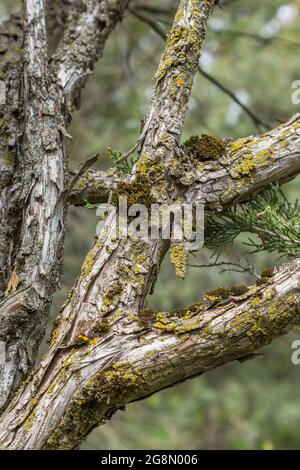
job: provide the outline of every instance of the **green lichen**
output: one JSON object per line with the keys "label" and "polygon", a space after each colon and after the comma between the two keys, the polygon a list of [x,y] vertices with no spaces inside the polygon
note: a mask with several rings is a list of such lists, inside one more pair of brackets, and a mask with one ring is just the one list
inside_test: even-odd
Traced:
{"label": "green lichen", "polygon": [[[117,304],[120,300],[123,289],[123,285],[120,281],[116,281],[115,283],[110,286],[109,287],[102,295],[103,302],[103,306],[102,307],[103,311],[106,311],[111,307]],[[100,290],[101,292],[101,287]]]}
{"label": "green lichen", "polygon": [[30,430],[32,426],[32,422],[35,416],[35,412],[32,412],[26,420],[25,423],[24,428],[26,432],[30,431]]}
{"label": "green lichen", "polygon": [[54,380],[47,389],[47,393],[50,394],[53,390],[56,384],[56,383]]}
{"label": "green lichen", "polygon": [[209,292],[205,293],[204,297],[209,301],[211,302],[215,302],[228,299],[231,297],[243,296],[245,294],[249,291],[248,287],[244,285],[239,285],[228,288],[221,287]]}
{"label": "green lichen", "polygon": [[110,328],[110,325],[107,319],[104,319],[99,322],[98,321],[94,327],[93,326],[92,335],[100,336],[98,335],[100,335],[107,332]]}
{"label": "green lichen", "polygon": [[146,327],[149,326],[149,327],[155,322],[156,318],[156,314],[153,310],[146,308],[142,310],[141,310],[138,315],[137,318],[138,322],[140,323],[142,327]]}
{"label": "green lichen", "polygon": [[59,330],[57,328],[53,328],[52,333],[51,331],[50,342],[50,346],[51,346],[55,343],[57,338],[59,335]]}
{"label": "green lichen", "polygon": [[164,170],[164,166],[162,162],[159,160],[152,160],[144,153],[142,153],[139,158],[136,165],[136,169],[137,173],[143,177],[151,178],[155,177],[156,179],[163,174]]}
{"label": "green lichen", "polygon": [[184,147],[199,161],[214,160],[218,160],[225,152],[226,146],[222,139],[212,136],[203,134],[201,137],[197,136],[192,136],[184,143]]}
{"label": "green lichen", "polygon": [[274,267],[268,267],[264,269],[261,274],[261,278],[260,279],[256,281],[256,283],[258,286],[263,285],[268,283],[274,274]]}
{"label": "green lichen", "polygon": [[148,207],[155,203],[155,200],[151,194],[151,190],[149,185],[149,181],[143,177],[139,177],[133,182],[128,182],[124,181],[119,183],[116,189],[112,194],[111,201],[117,208],[119,204],[119,197],[123,196],[127,198],[127,205],[130,206],[134,204],[140,204],[144,205]]}
{"label": "green lichen", "polygon": [[139,391],[145,385],[142,372],[128,364],[124,362],[114,364],[109,370],[99,372],[92,377],[84,387],[79,391],[70,404],[67,412],[47,442],[46,448],[51,449],[70,449],[80,442],[93,427],[110,418],[115,411],[124,404],[134,398],[135,394],[139,395]]}
{"label": "green lichen", "polygon": [[[247,176],[249,175],[259,168],[266,166],[270,161],[271,158],[274,158],[274,155],[270,149],[261,150],[261,151],[252,152],[251,149],[247,149],[243,156],[241,160],[233,166],[231,171],[234,176],[242,175],[243,176]],[[249,147],[251,146],[249,143]]]}
{"label": "green lichen", "polygon": [[84,262],[82,266],[81,272],[81,276],[83,277],[87,276],[90,272],[93,266],[95,259],[95,255],[91,250],[87,255]]}

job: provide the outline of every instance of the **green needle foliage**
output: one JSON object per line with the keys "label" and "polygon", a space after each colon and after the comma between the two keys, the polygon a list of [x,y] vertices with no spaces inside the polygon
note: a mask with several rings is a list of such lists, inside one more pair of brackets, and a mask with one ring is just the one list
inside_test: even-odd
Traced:
{"label": "green needle foliage", "polygon": [[205,243],[208,248],[218,249],[227,244],[233,243],[236,238],[242,233],[246,232],[256,236],[255,239],[250,236],[244,244],[250,247],[252,253],[266,250],[270,252],[277,252],[282,255],[293,257],[299,256],[300,252],[300,206],[297,199],[294,203],[289,202],[281,190],[278,186],[272,186],[270,189],[250,201],[224,211],[219,215],[208,218],[205,227]]}
{"label": "green needle foliage", "polygon": [[122,152],[115,150],[108,146],[108,150],[111,158],[115,167],[120,171],[125,174],[130,174],[134,165],[135,161],[135,157],[129,157],[125,160],[118,162],[118,160],[123,156]]}

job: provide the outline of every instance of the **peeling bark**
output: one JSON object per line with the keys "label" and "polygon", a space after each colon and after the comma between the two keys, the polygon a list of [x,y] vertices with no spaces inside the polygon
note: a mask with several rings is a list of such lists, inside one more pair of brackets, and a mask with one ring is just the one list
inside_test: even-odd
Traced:
{"label": "peeling bark", "polygon": [[[196,201],[205,203],[206,210],[212,211],[237,203],[246,199],[265,189],[273,182],[281,184],[295,177],[300,172],[300,120],[299,115],[295,115],[290,120],[276,128],[264,134],[225,142],[226,148],[224,155],[220,155],[218,159],[203,161],[195,156],[188,153],[184,145],[179,148],[177,154],[168,169],[169,174],[174,178],[174,183],[187,202]],[[110,191],[115,190],[120,182],[126,179],[113,170],[105,171],[90,170],[80,177],[69,196],[69,202],[77,206],[84,205],[87,200],[93,204],[107,202]],[[142,163],[138,163],[139,168],[151,173],[151,166],[159,175],[159,168],[148,161],[144,169]]]}
{"label": "peeling bark", "polygon": [[51,364],[46,357],[35,375],[34,382],[30,382],[11,404],[1,421],[0,446],[11,449],[38,449],[42,448],[69,449],[77,448],[93,428],[109,419],[116,410],[123,409],[126,404],[149,396],[157,391],[213,369],[232,360],[242,359],[286,332],[300,322],[299,302],[300,298],[300,262],[296,261],[283,267],[262,286],[252,286],[245,294],[237,295],[234,291],[225,302],[211,297],[203,303],[197,303],[186,309],[172,312],[154,312],[147,310],[136,316],[127,312],[112,322],[108,330],[94,336],[90,335],[82,344],[64,345],[53,354]]}
{"label": "peeling bark", "polygon": [[[0,305],[0,338],[7,342],[7,358],[1,369],[0,398],[5,403],[22,378],[29,374],[43,330],[51,295],[57,284],[60,269],[66,199],[75,204],[105,200],[110,189],[116,197],[124,186],[134,194],[134,185],[142,185],[150,199],[158,202],[197,201],[206,202],[207,209],[214,211],[245,200],[273,181],[283,182],[299,172],[299,115],[265,135],[225,142],[209,136],[209,148],[202,148],[208,137],[196,138],[198,149],[180,141],[185,114],[205,35],[206,24],[215,4],[215,0],[181,0],[157,73],[153,98],[139,142],[139,157],[131,176],[124,181],[117,173],[88,172],[79,179],[70,194],[63,181],[67,172],[64,140],[71,110],[76,106],[81,89],[95,62],[101,55],[106,38],[126,11],[128,1],[104,0],[100,2],[85,0],[71,8],[66,30],[49,67],[43,0],[25,0],[25,28],[23,104],[23,123],[18,158],[13,181],[22,184],[12,187],[21,208],[22,223],[14,241],[17,250],[10,255],[11,267],[5,297]],[[105,240],[96,240],[86,258],[78,278],[56,320],[49,349],[36,371],[29,376],[0,418],[0,447],[8,449],[76,449],[94,427],[105,422],[117,410],[132,402],[233,360],[247,356],[299,323],[300,261],[296,260],[280,268],[261,285],[248,288],[243,293],[233,290],[221,299],[217,293],[208,293],[204,302],[174,312],[155,312],[143,309],[145,299],[157,276],[161,262],[168,248],[168,240],[116,239],[113,230],[114,214],[110,214]],[[4,186],[12,181],[10,175],[4,182]]]}
{"label": "peeling bark", "polygon": [[5,103],[1,104],[0,119],[0,220],[0,298],[2,297],[11,274],[13,270],[11,260],[10,240],[17,225],[17,221],[19,217],[18,212],[11,203],[15,187],[13,183],[13,177],[17,160],[18,148],[18,143],[20,128],[20,86],[22,74],[21,55],[23,36],[22,20],[18,15],[13,16],[0,27],[0,45],[2,53],[0,60],[0,73],[1,79],[5,84]]}
{"label": "peeling bark", "polygon": [[[17,197],[22,202],[22,222],[15,244],[18,248],[17,253],[12,253],[14,284],[9,283],[3,300],[0,305],[0,316],[3,327],[1,331],[1,339],[6,342],[6,362],[1,365],[0,402],[2,406],[12,391],[33,365],[39,345],[45,330],[47,312],[52,293],[56,287],[60,270],[64,223],[64,202],[61,196],[64,189],[64,170],[65,158],[63,137],[60,131],[62,114],[56,92],[48,73],[48,62],[47,39],[43,1],[27,1],[24,5],[24,67],[23,100],[24,126],[22,137],[22,149],[19,156],[18,170],[22,175],[22,185]],[[16,340],[21,335],[20,341]]]}
{"label": "peeling bark", "polygon": [[[67,158],[65,148],[66,127],[70,124],[71,116],[67,101],[68,92],[62,97],[56,72],[49,67],[48,44],[45,15],[45,5],[43,0],[26,0],[24,4],[24,67],[21,61],[19,52],[16,58],[16,70],[8,57],[6,65],[9,70],[8,85],[17,77],[13,87],[9,89],[8,115],[12,125],[8,130],[8,144],[12,145],[17,156],[11,165],[9,171],[3,166],[3,189],[1,193],[0,217],[2,222],[0,232],[0,258],[2,297],[0,304],[0,317],[1,323],[0,340],[6,342],[6,358],[0,369],[0,408],[4,406],[19,384],[29,373],[34,365],[38,348],[44,334],[53,294],[58,285],[62,262],[62,253],[68,190],[65,186],[65,178],[67,167]],[[82,52],[82,59],[89,68],[103,49],[106,39],[120,19],[127,2],[99,2],[106,9],[100,13],[104,23],[99,23],[97,18],[94,25],[97,30],[97,35],[81,36],[79,42],[83,40],[86,50]],[[77,4],[77,20],[83,24],[86,19],[86,10]],[[20,43],[23,38],[19,33],[20,25],[17,18],[13,38]],[[15,121],[11,119],[14,109],[20,109]],[[88,2],[92,9],[98,2]],[[96,53],[89,56],[90,49],[95,49]],[[57,55],[53,62],[57,64]],[[20,91],[21,77],[23,78]]]}

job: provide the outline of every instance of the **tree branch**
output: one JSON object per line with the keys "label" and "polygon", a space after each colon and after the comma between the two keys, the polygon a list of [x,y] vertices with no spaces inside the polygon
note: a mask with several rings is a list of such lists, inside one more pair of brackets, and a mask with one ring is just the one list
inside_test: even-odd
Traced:
{"label": "tree branch", "polygon": [[22,223],[16,244],[18,248],[13,255],[13,263],[14,269],[10,276],[4,298],[0,304],[1,329],[0,334],[1,340],[6,341],[6,360],[1,364],[0,375],[0,407],[4,404],[15,387],[34,364],[37,350],[45,329],[46,317],[53,291],[57,284],[61,261],[64,220],[64,203],[60,196],[64,189],[64,144],[59,128],[59,105],[53,85],[49,79],[48,66],[47,38],[45,20],[44,0],[25,0],[24,5],[24,83],[23,96],[24,126],[22,144],[22,151],[19,156],[18,170],[22,175],[23,186],[17,198],[24,202],[22,217]]}
{"label": "tree branch", "polygon": [[[65,139],[67,126],[70,122],[70,108],[62,97],[55,76],[49,73],[48,67],[49,63],[44,0],[25,0],[24,5],[24,27],[25,31],[24,52],[24,72],[21,107],[18,93],[20,80],[23,74],[19,63],[17,80],[14,87],[17,91],[14,102],[8,111],[15,113],[16,109],[21,111],[17,124],[18,141],[14,141],[13,146],[18,158],[12,179],[1,195],[1,203],[6,206],[0,207],[1,224],[0,233],[0,260],[3,267],[2,275],[7,286],[0,304],[0,314],[1,326],[0,339],[6,343],[6,358],[0,369],[0,406],[4,405],[20,382],[30,371],[35,361],[38,347],[44,334],[47,318],[47,313],[52,300],[53,293],[58,284],[62,261],[62,252],[65,223],[65,208],[64,172],[66,165]],[[79,55],[81,65],[90,63],[87,55],[91,54],[93,60],[97,58],[92,52],[96,49],[102,51],[105,40],[119,19],[126,2],[107,1],[98,3],[105,9],[97,18],[93,16],[94,12],[89,11],[78,16],[80,31],[76,30],[79,36],[84,32],[90,33],[91,20],[94,27],[98,26],[101,33],[90,36],[91,51],[85,41],[86,49],[78,54],[79,49],[72,49],[74,61]],[[69,30],[60,44],[67,48],[67,39],[72,44],[71,25]],[[99,49],[94,38],[100,39]],[[74,45],[81,46],[74,38]],[[90,8],[96,2],[88,2]],[[9,62],[9,69],[14,70]]]}
{"label": "tree branch", "polygon": [[[184,185],[184,196],[189,202],[203,201],[206,205],[206,209],[210,211],[236,204],[265,189],[272,183],[283,183],[296,176],[300,171],[300,115],[295,115],[290,120],[276,128],[264,134],[225,142],[226,148],[223,155],[210,160],[202,161],[189,155],[186,147],[182,145],[180,154],[175,157],[169,171],[176,179],[175,184]],[[69,200],[72,205],[84,205],[86,200],[92,203],[98,203],[107,202],[110,191],[116,188],[121,179],[115,171],[109,170],[108,172],[93,170],[83,175],[74,187]],[[142,169],[151,169],[151,163]]]}
{"label": "tree branch", "polygon": [[[251,136],[233,141],[229,141],[221,156],[215,153],[215,157],[210,160],[197,162],[194,157],[185,159],[177,158],[177,166],[174,162],[172,173],[176,180],[176,184],[180,183],[186,187],[185,197],[188,202],[204,202],[208,211],[227,207],[247,199],[276,182],[281,183],[288,181],[300,172],[300,117],[298,113],[284,124],[264,134],[256,136]],[[182,146],[182,151],[186,156],[186,147]]]}
{"label": "tree branch", "polygon": [[92,73],[93,67],[96,62],[102,55],[105,43],[108,37],[119,21],[123,18],[130,0],[84,0],[74,5],[70,12],[65,33],[55,53],[52,58],[52,72],[57,81],[62,97],[69,97],[71,103],[76,106],[79,98],[80,92],[87,80],[88,76]]}
{"label": "tree branch", "polygon": [[[237,97],[235,93],[213,76],[207,72],[198,64],[198,72],[206,79],[218,88],[224,93],[230,97],[250,118],[258,129],[264,128],[266,129],[270,129],[269,125],[264,123],[260,118]],[[146,16],[137,11],[137,7],[129,9],[132,14],[138,19],[143,22],[149,25],[163,40],[168,39],[164,31],[157,22]],[[140,8],[138,9],[144,9]]]}
{"label": "tree branch", "polygon": [[155,77],[156,81],[151,107],[145,122],[141,138],[141,157],[161,161],[164,166],[168,161],[168,157],[179,144],[188,101],[201,52],[202,43],[205,37],[206,25],[209,17],[213,10],[215,2],[211,0],[207,1],[194,1],[188,0],[180,2],[173,26],[167,40],[166,48],[163,54]]}
{"label": "tree branch", "polygon": [[[113,169],[105,171],[99,170],[90,170],[81,175],[71,191],[68,199],[69,203],[78,206],[85,205],[87,201],[92,204],[108,202],[109,194],[112,190],[115,190],[120,182],[126,179]],[[69,174],[73,175],[76,173],[72,172]]]}
{"label": "tree branch", "polygon": [[[225,363],[248,355],[300,322],[299,307],[300,261],[283,266],[264,286],[255,286],[243,293],[234,290],[224,299],[213,293],[207,295],[207,303],[198,303],[185,310],[168,313],[141,311],[145,298],[155,279],[168,244],[162,240],[146,240],[116,239],[113,227],[115,214],[108,217],[106,238],[95,242],[82,267],[82,271],[59,316],[53,330],[50,347],[39,368],[22,388],[1,417],[0,446],[6,448],[76,448],[93,427],[108,420],[114,412],[127,404]],[[203,161],[187,144],[183,146],[179,144],[186,107],[198,61],[207,18],[215,2],[187,0],[181,2],[158,72],[153,101],[141,138],[141,154],[130,183],[144,176],[160,198],[166,193],[170,202],[180,195],[185,195],[186,200],[206,200],[213,209],[250,196],[254,186],[258,191],[265,183],[267,170],[271,179],[279,177],[278,162],[285,164],[277,148],[294,155],[295,166],[299,165],[299,145],[298,140],[299,116],[278,130],[256,138],[240,140],[231,144],[232,158],[230,165],[228,151],[215,152],[215,160],[211,159],[212,146],[208,150],[208,161]],[[233,194],[225,183],[228,174],[233,182]],[[216,148],[223,148],[218,140]],[[277,161],[273,166],[273,152]],[[287,178],[294,172],[290,169]],[[246,189],[241,188],[244,180]]]}
{"label": "tree branch", "polygon": [[[299,300],[300,302],[300,260],[283,266],[264,286],[253,286],[243,295],[233,289],[225,300],[210,292],[203,303],[197,303],[186,309],[170,312],[143,311],[138,317],[125,315],[112,325],[108,331],[103,330],[100,336],[86,338],[82,344],[69,349],[60,350],[50,368],[44,363],[35,376],[34,386],[30,383],[11,405],[2,420],[0,435],[1,448],[44,448],[67,449],[77,448],[91,430],[111,417],[114,412],[129,403],[147,397],[155,392],[206,372],[230,361],[245,358],[300,323]],[[49,428],[55,429],[49,439]]]}
{"label": "tree branch", "polygon": [[[113,322],[130,312],[137,315],[143,305],[145,297],[156,278],[161,261],[168,245],[165,240],[116,240],[113,228],[114,216],[112,214],[105,242],[97,240],[87,256],[79,278],[57,321],[57,326],[51,346],[40,370],[48,369],[52,361],[56,362],[58,358],[84,338],[88,338],[92,330],[100,331],[108,318]],[[147,151],[152,158],[158,157],[162,161],[171,155],[170,144],[179,141],[187,103],[199,57],[202,40],[204,36],[207,19],[214,6],[214,1],[182,0],[167,45],[158,70],[156,86],[151,108],[142,136],[143,152]],[[49,413],[49,418],[53,425],[57,419]],[[158,128],[165,133],[165,138],[161,140]],[[48,427],[49,438],[51,432]]]}
{"label": "tree branch", "polygon": [[[3,53],[0,58],[0,68],[2,76],[2,82],[5,83],[5,90],[2,89],[2,99],[5,103],[1,102],[0,113],[1,122],[0,133],[0,299],[6,288],[7,282],[12,271],[9,265],[10,244],[12,235],[16,228],[16,221],[18,218],[16,211],[9,212],[10,201],[13,196],[10,190],[16,165],[17,152],[16,151],[20,117],[21,112],[19,104],[19,93],[22,74],[23,73],[21,60],[22,56],[21,52],[23,40],[23,35],[22,20],[20,16],[14,15],[0,26],[0,46]],[[8,229],[7,219],[10,215],[10,224]]]}

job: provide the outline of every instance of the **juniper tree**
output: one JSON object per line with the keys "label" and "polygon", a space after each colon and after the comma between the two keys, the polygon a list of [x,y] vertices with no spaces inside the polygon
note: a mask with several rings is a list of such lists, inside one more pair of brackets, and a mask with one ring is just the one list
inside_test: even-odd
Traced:
{"label": "juniper tree", "polygon": [[[128,11],[130,0],[82,0],[78,2],[24,0],[23,18],[15,15],[1,26],[1,76],[6,88],[6,104],[1,108],[0,289],[0,340],[5,343],[5,357],[0,370],[0,399],[2,410],[0,433],[0,446],[9,449],[72,449],[78,447],[94,427],[104,423],[118,410],[128,404],[231,361],[249,356],[299,323],[299,206],[287,201],[277,186],[295,176],[300,171],[300,116],[296,115],[279,126],[262,134],[234,140],[201,135],[182,143],[182,128],[208,22],[215,6],[215,0],[180,0],[157,71],[152,98],[132,157],[130,152],[111,151],[116,168],[108,172],[89,169],[87,163],[78,175],[70,168],[66,142],[70,138],[68,130],[82,90],[112,31]],[[44,335],[50,306],[59,281],[63,259],[63,242],[68,206],[94,204],[107,201],[125,191],[138,200],[137,189],[142,186],[153,201],[170,205],[177,201],[205,203],[207,226],[207,244],[217,249],[243,231],[258,235],[250,243],[254,249],[278,250],[288,255],[287,262],[262,276],[260,282],[245,288],[222,289],[206,295],[205,299],[183,309],[169,312],[145,310],[145,300],[158,274],[162,260],[170,249],[174,265],[184,267],[186,252],[163,239],[117,239],[109,229],[104,241],[96,239],[86,257],[77,279],[56,319],[49,347],[40,363],[34,368],[38,348]],[[50,57],[48,45],[54,31],[62,28],[61,37]]]}

